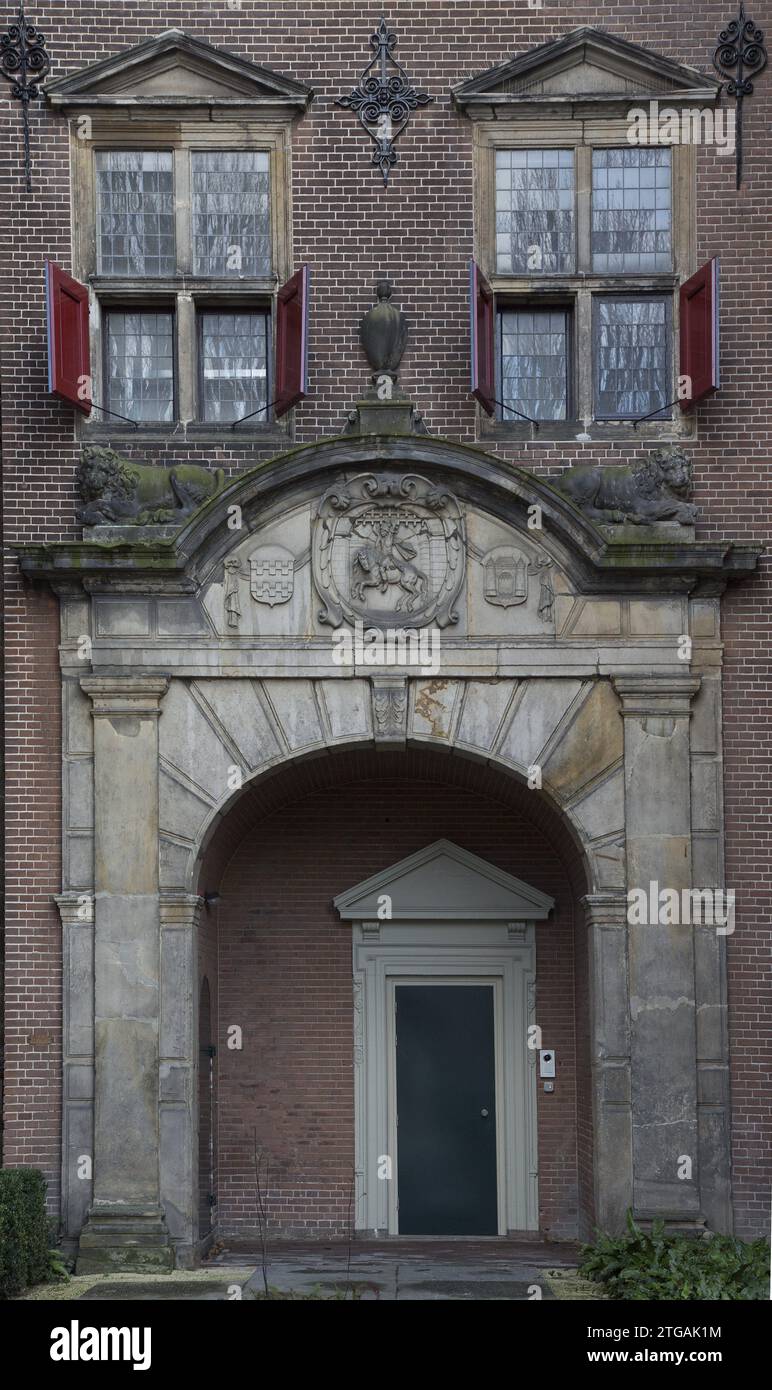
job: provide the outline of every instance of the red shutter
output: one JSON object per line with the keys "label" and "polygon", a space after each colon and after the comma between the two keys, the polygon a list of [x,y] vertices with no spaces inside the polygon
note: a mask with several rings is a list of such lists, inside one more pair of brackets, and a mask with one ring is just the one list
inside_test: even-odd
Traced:
{"label": "red shutter", "polygon": [[48,389],[87,415],[92,411],[89,342],[89,299],[87,287],[72,278],[51,261],[45,261],[48,350]]}
{"label": "red shutter", "polygon": [[713,257],[679,288],[680,319],[680,376],[691,378],[691,396],[680,400],[681,410],[691,411],[698,402],[713,394],[719,387],[719,259]]}
{"label": "red shutter", "polygon": [[470,335],[471,357],[471,392],[490,416],[495,413],[495,356],[494,333],[494,296],[490,287],[475,261],[470,260]]}
{"label": "red shutter", "polygon": [[308,387],[307,362],[308,328],[309,267],[305,265],[278,290],[277,305],[275,415],[280,417],[302,398],[307,395]]}

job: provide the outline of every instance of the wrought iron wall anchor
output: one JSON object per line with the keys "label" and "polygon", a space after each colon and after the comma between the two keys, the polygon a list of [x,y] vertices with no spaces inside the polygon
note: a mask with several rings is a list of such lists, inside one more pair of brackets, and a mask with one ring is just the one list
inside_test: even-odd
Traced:
{"label": "wrought iron wall anchor", "polygon": [[376,145],[371,163],[380,168],[386,187],[390,171],[397,161],[394,143],[408,123],[411,112],[430,103],[434,98],[412,86],[403,67],[392,55],[397,39],[382,16],[376,32],[371,35],[370,43],[376,54],[364,71],[358,85],[349,96],[338,99],[337,105],[357,111],[361,124]]}
{"label": "wrought iron wall anchor", "polygon": [[753,94],[753,79],[763,71],[767,64],[767,52],[763,45],[764,33],[751,19],[746,19],[742,2],[738,17],[720,31],[718,44],[713,54],[713,65],[719,76],[726,79],[726,94],[736,99],[735,143],[736,163],[736,189],[741,187],[743,154],[742,129],[743,99]]}
{"label": "wrought iron wall anchor", "polygon": [[22,102],[24,142],[24,161],[27,191],[32,190],[29,124],[29,102],[40,94],[37,86],[50,71],[50,59],[45,50],[45,39],[38,29],[25,19],[23,4],[19,4],[18,19],[0,39],[0,73],[11,85],[11,96]]}

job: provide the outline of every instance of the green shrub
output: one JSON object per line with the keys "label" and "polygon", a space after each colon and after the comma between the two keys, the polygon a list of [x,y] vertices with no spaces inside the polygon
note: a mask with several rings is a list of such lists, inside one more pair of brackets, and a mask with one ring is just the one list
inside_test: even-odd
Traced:
{"label": "green shrub", "polygon": [[770,1246],[762,1239],[746,1243],[732,1237],[719,1235],[697,1238],[665,1233],[663,1221],[654,1222],[650,1232],[643,1232],[627,1213],[628,1234],[616,1237],[600,1234],[595,1244],[582,1246],[580,1269],[582,1274],[602,1284],[609,1298],[628,1301],[667,1300],[755,1300],[768,1298]]}
{"label": "green shrub", "polygon": [[7,1299],[18,1294],[31,1285],[48,1280],[50,1269],[48,1220],[45,1207],[46,1185],[42,1173],[35,1169],[18,1167],[0,1170],[0,1297]]}

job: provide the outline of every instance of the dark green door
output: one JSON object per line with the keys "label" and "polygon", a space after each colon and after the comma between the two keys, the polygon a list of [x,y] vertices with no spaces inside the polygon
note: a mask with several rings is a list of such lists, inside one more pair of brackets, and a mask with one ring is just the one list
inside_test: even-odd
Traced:
{"label": "dark green door", "polygon": [[398,1184],[398,1221],[400,1234],[493,1235],[498,1232],[496,1141],[494,1015],[493,985],[396,985],[396,1053]]}

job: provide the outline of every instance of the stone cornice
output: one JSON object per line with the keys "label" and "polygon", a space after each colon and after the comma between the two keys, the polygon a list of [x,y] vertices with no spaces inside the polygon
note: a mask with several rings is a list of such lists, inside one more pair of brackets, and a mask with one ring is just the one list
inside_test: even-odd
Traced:
{"label": "stone cornice", "polygon": [[227,526],[230,507],[241,507],[245,528],[255,529],[270,499],[283,489],[294,498],[314,498],[329,485],[330,473],[346,475],[382,469],[435,474],[436,470],[464,503],[482,508],[510,525],[527,530],[529,507],[541,507],[546,541],[570,570],[580,594],[695,593],[707,582],[712,593],[754,571],[763,546],[751,542],[695,541],[686,536],[664,536],[662,528],[637,527],[641,537],[618,539],[590,520],[552,484],[479,448],[432,436],[382,435],[326,439],[288,450],[242,474],[195,513],[172,540],[67,542],[14,547],[24,574],[30,579],[45,579],[54,586],[79,584],[88,592],[113,591],[155,593],[196,592],[242,535]]}

